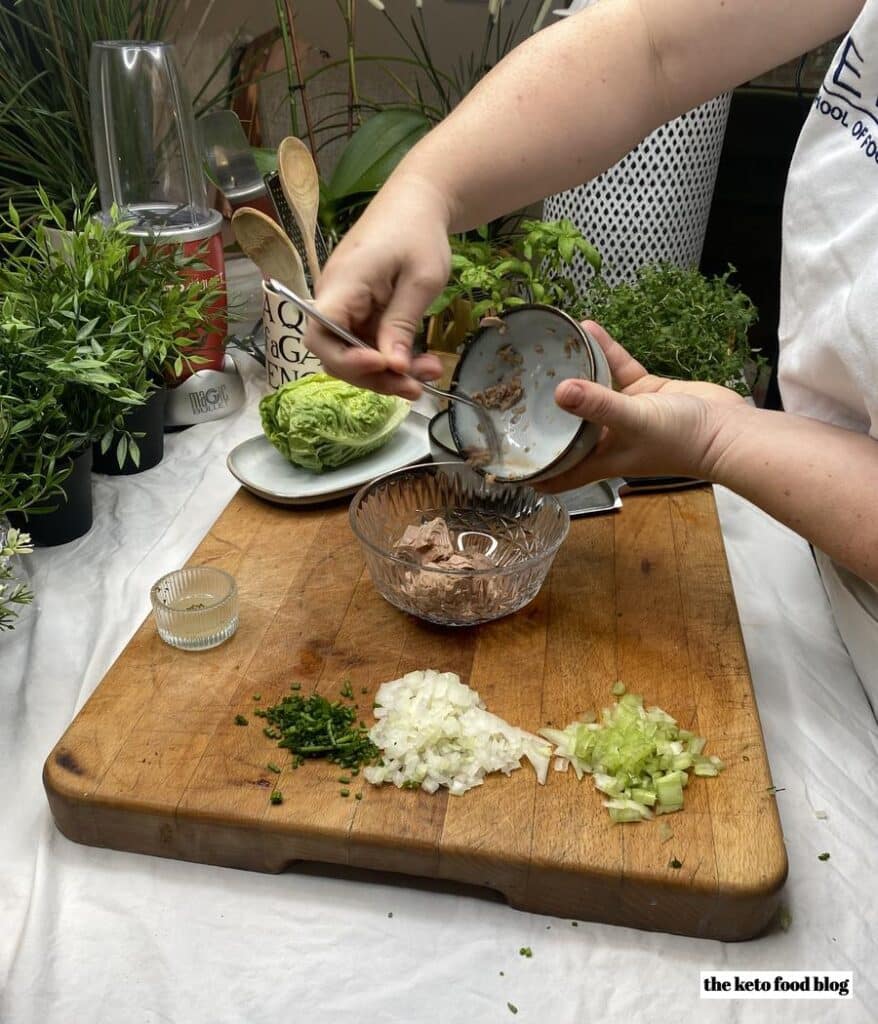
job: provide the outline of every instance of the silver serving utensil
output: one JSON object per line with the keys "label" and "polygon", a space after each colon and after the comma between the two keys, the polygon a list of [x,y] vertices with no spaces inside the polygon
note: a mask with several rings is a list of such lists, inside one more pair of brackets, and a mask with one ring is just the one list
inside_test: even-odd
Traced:
{"label": "silver serving utensil", "polygon": [[[437,397],[461,403],[472,408],[478,419],[482,434],[486,441],[486,448],[491,457],[490,463],[502,462],[500,440],[491,417],[486,408],[461,391],[446,391],[428,382],[418,381],[424,390]],[[350,345],[367,349],[372,347],[342,326],[324,315],[313,304],[299,296],[274,278],[270,278],[266,283],[266,287],[280,296],[289,300],[303,312]]]}
{"label": "silver serving utensil", "polygon": [[224,109],[204,114],[197,121],[203,157],[208,167],[210,175],[230,203],[239,205],[265,194],[267,190],[238,116],[232,110]]}

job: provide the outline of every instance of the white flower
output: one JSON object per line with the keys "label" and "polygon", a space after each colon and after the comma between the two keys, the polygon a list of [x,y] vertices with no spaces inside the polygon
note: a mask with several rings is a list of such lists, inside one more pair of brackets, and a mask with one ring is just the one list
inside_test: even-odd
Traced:
{"label": "white flower", "polygon": [[15,528],[10,527],[7,531],[5,541],[0,548],[0,555],[7,557],[18,555],[30,554],[33,550],[30,535]]}
{"label": "white flower", "polygon": [[32,550],[29,535],[13,528],[0,532],[0,633],[13,629],[20,614],[20,608],[33,600],[33,595],[26,585],[16,579],[10,560],[15,556],[29,554]]}

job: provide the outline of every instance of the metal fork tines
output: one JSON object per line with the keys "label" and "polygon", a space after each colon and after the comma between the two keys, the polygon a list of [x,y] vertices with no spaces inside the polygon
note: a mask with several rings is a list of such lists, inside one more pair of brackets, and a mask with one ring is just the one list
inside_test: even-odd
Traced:
{"label": "metal fork tines", "polygon": [[[446,391],[427,382],[420,381],[422,388],[437,397],[451,401],[456,401],[467,406],[473,410],[479,422],[479,431],[485,439],[485,449],[490,458],[488,464],[499,463],[501,455],[501,448],[500,439],[492,418],[487,409],[462,390]],[[477,459],[481,453],[477,451],[467,452],[471,459]]]}

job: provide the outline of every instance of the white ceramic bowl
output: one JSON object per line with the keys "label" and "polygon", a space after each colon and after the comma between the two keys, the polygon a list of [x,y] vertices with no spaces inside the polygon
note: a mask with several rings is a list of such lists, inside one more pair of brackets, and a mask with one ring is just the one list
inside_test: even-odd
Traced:
{"label": "white ceramic bowl", "polygon": [[[561,474],[585,457],[599,439],[601,427],[561,410],[553,398],[556,387],[563,379],[580,378],[611,387],[610,369],[600,345],[573,318],[554,307],[539,305],[519,306],[478,331],[464,349],[453,377],[453,384],[472,395],[518,376],[523,390],[522,398],[508,410],[491,410],[496,430],[504,441],[503,460],[480,467],[480,472],[493,475],[500,482],[540,481]],[[454,447],[461,452],[485,448],[475,412],[460,403],[451,403],[449,421]]]}
{"label": "white ceramic bowl", "polygon": [[428,428],[430,451],[433,462],[460,462],[465,461],[457,450],[450,429],[449,413],[447,409],[437,413],[430,419]]}

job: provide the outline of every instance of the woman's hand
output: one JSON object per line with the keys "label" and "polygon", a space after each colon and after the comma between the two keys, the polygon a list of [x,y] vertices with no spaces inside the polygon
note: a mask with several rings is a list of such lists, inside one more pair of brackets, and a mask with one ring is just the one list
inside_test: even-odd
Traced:
{"label": "woman's hand", "polygon": [[570,379],[559,384],[554,395],[561,408],[604,427],[601,439],[592,453],[570,471],[540,486],[557,493],[596,480],[619,476],[674,475],[711,479],[716,460],[721,454],[729,422],[739,410],[749,408],[740,395],[729,389],[709,383],[676,381],[651,375],[598,324],[587,320],[583,326],[600,344],[608,360],[617,391],[589,382]]}
{"label": "woman's hand", "polygon": [[606,353],[616,385],[622,390],[616,392],[595,383],[569,380],[558,385],[555,396],[561,407],[605,427],[596,449],[568,473],[540,485],[555,492],[614,476],[679,475],[706,479],[735,491],[864,579],[878,585],[878,519],[870,514],[878,488],[878,440],[867,435],[788,413],[755,408],[729,389],[706,383],[677,381],[652,376],[595,322],[584,324]]}
{"label": "woman's hand", "polygon": [[450,263],[448,207],[438,190],[424,178],[407,174],[394,176],[335,250],[327,264],[317,290],[316,305],[325,314],[375,346],[374,351],[350,347],[313,321],[306,330],[305,343],[321,360],[328,373],[359,386],[412,399],[417,398],[421,387],[405,373],[426,381],[440,377],[443,367],[434,355],[411,356],[412,344],[426,309],[447,283]]}

